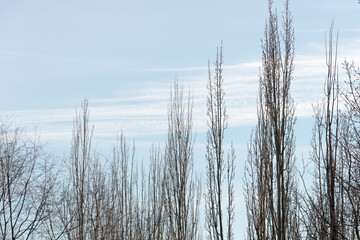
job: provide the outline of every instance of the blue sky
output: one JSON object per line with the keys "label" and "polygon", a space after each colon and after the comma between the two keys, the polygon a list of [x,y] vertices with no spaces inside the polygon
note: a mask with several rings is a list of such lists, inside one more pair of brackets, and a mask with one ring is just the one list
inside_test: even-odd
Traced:
{"label": "blue sky", "polygon": [[[228,139],[236,144],[239,183],[241,182],[243,165],[246,158],[246,145],[256,118],[256,102],[261,55],[260,40],[263,35],[267,11],[267,1],[216,0],[176,1],[155,0],[151,1],[67,1],[8,1],[0,0],[0,114],[1,118],[12,117],[30,132],[35,125],[43,140],[52,148],[63,151],[69,146],[74,112],[85,97],[89,99],[91,120],[95,127],[95,135],[100,148],[106,149],[123,128],[126,135],[135,140],[140,158],[146,158],[151,142],[166,139],[166,110],[170,87],[176,74],[186,87],[191,86],[194,97],[194,123],[197,134],[195,149],[199,164],[203,161],[204,133],[206,129],[206,111],[205,107],[207,74],[207,62],[215,60],[216,48],[223,40],[224,50],[224,70],[226,98],[229,114]],[[325,63],[325,35],[334,19],[335,30],[339,30],[339,61],[345,59],[354,60],[356,65],[360,65],[360,4],[355,0],[315,0],[290,1],[290,7],[293,12],[296,41],[296,68],[291,92],[297,104],[298,125],[297,130],[297,155],[307,154],[312,125],[312,107],[321,97],[326,68]],[[240,226],[237,233],[240,237],[244,232],[244,212],[237,215]],[[284,2],[275,0],[275,6],[281,11]],[[239,202],[242,197],[242,187],[238,192]]]}

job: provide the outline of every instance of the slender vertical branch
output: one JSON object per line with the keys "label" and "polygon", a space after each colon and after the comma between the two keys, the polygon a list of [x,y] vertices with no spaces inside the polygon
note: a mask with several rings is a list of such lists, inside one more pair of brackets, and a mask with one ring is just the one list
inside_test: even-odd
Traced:
{"label": "slender vertical branch", "polygon": [[[232,227],[234,219],[233,185],[235,164],[234,166],[235,153],[233,147],[231,150],[231,156],[228,157],[228,161],[224,161],[224,144],[225,130],[228,124],[227,121],[228,117],[224,98],[225,94],[223,87],[223,51],[221,46],[217,50],[216,60],[214,66],[214,76],[212,76],[210,65],[208,67],[208,87],[207,108],[208,122],[207,143],[206,147],[207,151],[206,155],[207,163],[207,192],[205,196],[206,204],[205,212],[206,218],[206,228],[210,239],[232,239],[233,235]],[[225,178],[228,186],[227,190],[223,185]],[[224,200],[229,202],[225,205]],[[227,221],[224,219],[227,217]]]}

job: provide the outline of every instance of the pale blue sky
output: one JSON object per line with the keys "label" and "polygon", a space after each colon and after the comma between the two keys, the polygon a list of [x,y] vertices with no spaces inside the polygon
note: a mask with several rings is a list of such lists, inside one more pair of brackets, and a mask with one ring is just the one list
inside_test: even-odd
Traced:
{"label": "pale blue sky", "polygon": [[[110,98],[121,96],[123,91],[135,90],[145,86],[151,86],[156,82],[171,82],[175,71],[182,77],[182,68],[206,66],[208,58],[213,58],[216,46],[224,40],[225,64],[236,64],[251,61],[259,61],[261,55],[259,44],[267,12],[266,1],[241,1],[237,0],[219,1],[214,0],[180,1],[68,1],[0,1],[0,70],[2,86],[6,91],[0,96],[0,109],[4,110],[72,107],[85,96],[91,100],[99,98]],[[312,42],[323,42],[324,31],[328,29],[332,18],[336,21],[335,27],[341,31],[341,40],[359,36],[359,5],[356,0],[327,1],[291,1],[291,8],[293,13],[296,33],[296,50],[306,52]],[[145,70],[151,69],[167,69],[171,70],[153,73]],[[283,1],[275,1],[281,8]],[[356,32],[343,32],[356,29]]]}
{"label": "pale blue sky", "polygon": [[[267,1],[215,0],[199,0],[167,1],[163,0],[143,1],[79,1],[62,0],[58,1],[0,1],[0,114],[2,118],[8,116],[15,117],[16,121],[28,128],[36,126],[43,140],[58,150],[64,143],[67,147],[70,142],[74,110],[86,96],[89,100],[92,121],[95,126],[95,134],[99,141],[100,148],[110,144],[120,130],[136,140],[140,159],[146,156],[151,142],[166,139],[166,110],[170,87],[176,73],[185,86],[192,86],[194,97],[194,118],[197,135],[195,151],[199,162],[203,161],[204,133],[206,129],[205,102],[206,98],[207,60],[214,61],[217,46],[223,41],[225,88],[230,118],[229,139],[234,141],[237,147],[238,177],[241,183],[243,165],[246,158],[246,145],[256,118],[256,100],[261,53],[260,44],[267,15]],[[294,1],[289,3],[293,14],[296,40],[296,67],[292,91],[297,107],[298,125],[297,129],[298,155],[307,154],[311,127],[312,105],[321,97],[326,68],[325,63],[324,37],[330,26],[331,21],[335,19],[335,30],[339,30],[339,61],[346,57],[360,66],[360,4],[355,0],[342,0]],[[244,234],[244,210],[239,209],[237,235]],[[274,0],[280,13],[284,1]],[[240,202],[242,197],[242,187],[237,192]]]}

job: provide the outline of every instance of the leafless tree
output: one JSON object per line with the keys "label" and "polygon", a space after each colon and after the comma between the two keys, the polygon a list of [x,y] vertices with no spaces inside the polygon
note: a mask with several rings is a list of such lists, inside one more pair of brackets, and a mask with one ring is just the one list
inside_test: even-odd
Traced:
{"label": "leafless tree", "polygon": [[110,207],[109,189],[107,186],[107,180],[108,176],[106,171],[103,169],[105,164],[101,164],[100,160],[95,155],[92,161],[89,173],[90,174],[89,191],[89,204],[88,208],[89,224],[89,238],[96,240],[101,239],[105,239],[109,238],[110,227],[107,221],[106,221],[110,211],[109,205]]}
{"label": "leafless tree", "polygon": [[[165,233],[164,235],[166,221],[165,214],[165,206],[166,200],[165,196],[164,167],[164,161],[162,152],[160,148],[153,145],[150,154],[150,162],[149,171],[147,175],[147,182],[145,182],[145,187],[142,192],[146,194],[142,201],[142,205],[145,211],[144,217],[146,233],[144,239],[153,240],[160,240],[165,238]],[[145,178],[146,174],[141,175]]]}
{"label": "leafless tree", "polygon": [[[335,48],[333,46],[333,26],[332,24],[329,35],[329,43],[326,47],[327,49],[326,61],[327,69],[327,75],[324,87],[325,98],[321,103],[314,107],[315,117],[315,125],[313,129],[312,148],[313,148],[311,156],[315,166],[314,181],[314,186],[311,193],[305,185],[305,189],[308,197],[305,208],[307,237],[313,239],[354,239],[354,234],[350,237],[353,232],[353,227],[349,227],[349,223],[353,221],[349,215],[349,207],[351,204],[346,186],[347,179],[351,178],[352,174],[348,172],[349,162],[351,162],[351,155],[348,148],[350,134],[349,123],[340,113],[339,107],[340,97],[337,56],[337,38]],[[345,97],[351,95],[344,95]]]}
{"label": "leafless tree", "polygon": [[299,232],[297,214],[298,210],[296,202],[297,196],[297,186],[294,168],[295,159],[294,155],[295,147],[294,127],[296,119],[294,115],[295,111],[295,104],[290,95],[290,88],[294,66],[293,62],[294,56],[294,32],[292,24],[292,18],[287,0],[285,2],[285,9],[282,20],[283,32],[279,30],[277,13],[272,9],[273,0],[269,0],[269,18],[265,28],[265,38],[262,43],[263,55],[263,61],[260,83],[258,110],[258,122],[252,142],[249,148],[249,154],[247,166],[247,172],[245,176],[247,200],[249,225],[248,230],[248,239],[286,239],[299,237]]}
{"label": "leafless tree", "polygon": [[100,156],[92,148],[92,141],[93,127],[89,127],[89,116],[88,101],[85,99],[82,104],[81,110],[76,112],[73,124],[73,130],[71,151],[68,160],[68,167],[63,170],[62,182],[59,187],[59,191],[53,193],[52,202],[56,206],[56,210],[47,223],[47,238],[54,239],[66,239],[70,240],[77,239],[108,239],[110,226],[106,218],[110,211],[109,207],[110,205],[109,188],[106,183],[108,182],[108,176],[101,161]]}
{"label": "leafless tree", "polygon": [[170,94],[170,101],[168,109],[168,138],[166,147],[165,162],[165,190],[167,222],[166,231],[166,238],[169,239],[181,240],[198,239],[199,208],[201,193],[201,187],[198,181],[194,178],[193,167],[193,147],[192,124],[192,101],[189,96],[188,102],[184,104],[183,99],[183,89],[175,79],[173,88]]}
{"label": "leafless tree", "polygon": [[90,231],[90,199],[91,195],[90,184],[91,181],[90,176],[92,160],[91,145],[93,129],[89,127],[89,121],[88,102],[85,98],[80,111],[76,113],[73,124],[73,128],[72,145],[69,160],[69,168],[68,180],[63,183],[63,189],[61,193],[60,201],[58,207],[58,217],[62,225],[63,230],[60,232],[58,237],[64,236],[69,240],[75,239],[84,240],[89,238]]}
{"label": "leafless tree", "polygon": [[244,182],[245,180],[245,193],[247,216],[248,222],[247,233],[248,239],[267,239],[276,238],[271,234],[274,234],[271,228],[271,213],[268,208],[270,195],[269,194],[272,190],[272,181],[273,174],[271,165],[271,161],[273,158],[273,149],[272,142],[270,141],[272,133],[270,127],[270,121],[265,112],[263,94],[260,83],[258,110],[258,123],[251,137],[248,149],[248,159],[246,164]]}
{"label": "leafless tree", "polygon": [[75,214],[73,219],[73,229],[71,232],[73,236],[72,239],[77,239],[82,240],[87,239],[87,233],[89,221],[88,214],[90,191],[89,187],[90,181],[90,175],[89,175],[91,160],[91,145],[93,128],[89,128],[89,122],[88,103],[86,99],[83,103],[81,110],[76,116],[74,122],[71,156],[70,155],[71,163],[71,180],[72,190],[74,194],[73,196],[74,206],[73,213]]}
{"label": "leafless tree", "polygon": [[111,190],[110,195],[111,197],[110,202],[111,206],[109,216],[109,221],[111,232],[109,239],[139,239],[137,231],[141,230],[135,228],[136,220],[135,215],[138,208],[139,200],[137,192],[138,177],[137,172],[137,165],[135,159],[135,144],[130,145],[122,133],[121,132],[113,149],[113,161],[111,165],[111,184],[110,182]]}
{"label": "leafless tree", "polygon": [[[224,97],[225,93],[223,87],[222,65],[223,57],[222,44],[219,50],[218,48],[215,64],[214,76],[211,75],[210,63],[209,66],[209,75],[207,88],[209,92],[207,99],[208,130],[207,137],[207,151],[206,155],[207,163],[207,192],[205,196],[206,206],[205,212],[206,216],[206,226],[208,233],[208,239],[214,239],[229,240],[233,239],[233,232],[232,228],[234,220],[234,185],[235,167],[234,162],[235,156],[235,152],[232,146],[228,161],[224,161],[224,140],[225,130],[228,124],[227,119],[228,117]],[[225,190],[227,190],[227,206],[224,202]],[[227,179],[227,188],[224,189],[223,182]],[[227,216],[227,222],[224,220]],[[225,210],[228,213],[225,215]]]}
{"label": "leafless tree", "polygon": [[[165,205],[166,201],[165,194],[165,184],[164,179],[165,173],[163,152],[160,148],[160,146],[156,147],[153,145],[150,151],[148,170],[145,170],[144,163],[141,169],[140,179],[135,173],[137,179],[132,180],[133,189],[136,189],[132,197],[133,205],[133,209],[131,213],[132,225],[129,227],[133,230],[132,239],[139,239],[158,240],[165,239],[165,232],[166,218]],[[140,170],[136,166],[135,171]],[[140,183],[136,182],[138,178]]]}
{"label": "leafless tree", "polygon": [[1,122],[0,125],[0,219],[0,233],[1,239],[31,239],[37,236],[40,236],[38,230],[42,227],[53,210],[48,206],[55,180],[51,178],[51,173],[52,165],[44,151],[42,146],[35,135],[33,139],[26,137],[22,129],[14,128],[13,125],[6,122]]}
{"label": "leafless tree", "polygon": [[360,70],[352,63],[345,61],[343,66],[346,71],[348,79],[346,82],[346,88],[340,93],[345,104],[345,109],[341,115],[342,121],[342,128],[340,132],[340,145],[341,153],[340,158],[342,169],[343,171],[338,174],[337,179],[344,193],[344,198],[347,205],[345,218],[347,218],[345,222],[348,228],[342,230],[342,232],[346,232],[349,238],[354,239],[360,239],[360,161],[359,154],[360,146],[359,142],[360,136],[360,109],[359,105],[360,89],[359,80],[360,82]]}

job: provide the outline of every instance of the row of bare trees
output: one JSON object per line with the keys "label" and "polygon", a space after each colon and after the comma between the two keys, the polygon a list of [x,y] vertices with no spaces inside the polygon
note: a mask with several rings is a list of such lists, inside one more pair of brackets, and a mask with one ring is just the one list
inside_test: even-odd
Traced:
{"label": "row of bare trees", "polygon": [[[94,127],[89,124],[89,114],[88,101],[84,100],[80,110],[76,112],[73,124],[72,144],[70,154],[59,164],[50,161],[52,157],[44,154],[41,143],[25,138],[20,129],[14,129],[5,123],[1,125],[1,199],[0,223],[2,239],[29,239],[36,237],[51,239],[169,239],[194,240],[202,238],[202,223],[199,216],[201,200],[203,196],[201,178],[194,171],[193,146],[194,142],[192,116],[193,101],[190,95],[185,100],[182,87],[176,79],[170,94],[170,101],[168,107],[168,137],[165,149],[153,146],[150,152],[149,161],[140,166],[135,156],[135,144],[130,144],[121,132],[114,145],[111,159],[107,159],[93,148],[92,140]],[[235,149],[231,146],[226,162],[224,158],[224,131],[227,126],[227,116],[224,98],[222,71],[222,46],[215,61],[215,76],[211,77],[211,70],[209,65],[208,127],[207,161],[206,224],[207,236],[212,239],[233,239],[234,205]]]}
{"label": "row of bare trees", "polygon": [[[199,215],[202,192],[201,178],[194,171],[193,143],[194,143],[192,115],[193,101],[190,95],[185,100],[182,87],[176,79],[170,94],[170,101],[168,107],[168,139],[164,150],[154,145],[150,151],[149,162],[140,166],[135,156],[135,144],[130,144],[121,132],[114,145],[111,159],[107,159],[93,148],[92,140],[94,127],[89,124],[89,114],[88,101],[84,100],[80,110],[76,112],[73,124],[72,144],[70,154],[59,164],[50,161],[53,157],[45,155],[39,142],[26,138],[20,129],[15,129],[5,123],[1,125],[0,159],[1,165],[1,198],[0,225],[2,239],[30,239],[34,237],[53,239],[83,240],[88,239],[163,239],[195,240],[202,238],[201,224]],[[224,98],[222,71],[222,46],[215,61],[215,76],[211,77],[211,70],[209,65],[208,127],[207,162],[206,222],[207,236],[212,239],[233,239],[234,203],[235,150],[231,145],[226,162],[224,158],[224,131],[227,126],[227,116]],[[223,200],[225,191],[228,197]],[[226,185],[222,184],[226,178]]]}
{"label": "row of bare trees", "polygon": [[122,132],[113,147],[112,159],[106,159],[94,149],[92,144],[93,128],[89,123],[88,100],[84,101],[80,111],[76,112],[73,125],[72,145],[70,153],[60,165],[51,163],[52,156],[46,155],[37,139],[27,139],[20,129],[13,129],[11,124],[3,123],[0,127],[1,132],[0,145],[0,161],[1,165],[0,180],[1,185],[0,233],[1,239],[31,239],[35,238],[79,240],[93,239],[198,239],[202,236],[199,227],[199,211],[202,189],[200,180],[195,174],[193,167],[192,102],[191,97],[184,101],[182,88],[176,80],[170,95],[170,102],[168,108],[168,140],[164,151],[154,145],[150,151],[149,164],[139,166],[135,153],[135,146],[127,141]]}
{"label": "row of bare trees", "polygon": [[150,152],[150,160],[149,167],[139,167],[135,155],[135,149],[134,144],[129,144],[121,132],[113,148],[112,161],[102,159],[98,153],[91,148],[92,129],[89,125],[88,104],[86,100],[74,121],[73,137],[67,179],[60,192],[59,200],[55,205],[55,212],[46,222],[47,232],[52,239],[187,239],[198,239],[200,233],[198,229],[199,221],[199,209],[201,194],[201,188],[199,181],[194,177],[193,166],[192,107],[191,98],[184,104],[182,87],[175,81],[171,93],[168,111],[169,126],[168,139],[165,152],[161,151],[160,147],[153,146]]}
{"label": "row of bare trees", "polygon": [[[248,150],[248,158],[244,175],[246,207],[248,221],[247,234],[247,239],[360,239],[359,231],[360,193],[359,129],[360,117],[359,107],[360,89],[360,73],[358,68],[346,61],[342,64],[348,76],[340,88],[337,55],[337,39],[334,47],[332,26],[330,30],[326,58],[327,74],[324,86],[324,100],[314,107],[314,117],[315,121],[311,143],[312,150],[310,157],[312,164],[305,164],[303,172],[298,170],[295,163],[295,138],[294,134],[295,118],[295,104],[290,95],[290,89],[293,71],[294,47],[294,33],[288,0],[286,1],[280,28],[277,13],[272,9],[273,1],[269,0],[269,18],[265,27],[265,36],[262,43],[263,57],[259,83],[258,114],[258,123],[252,134]],[[314,185],[308,186],[312,179]],[[304,184],[299,186],[299,180]]]}
{"label": "row of bare trees", "polygon": [[[128,141],[121,132],[114,143],[110,159],[106,158],[95,149],[92,143],[94,127],[90,125],[88,101],[84,100],[80,110],[75,113],[70,154],[61,160],[45,152],[37,137],[30,138],[12,123],[2,121],[0,128],[0,239],[32,239],[36,238],[77,240],[94,239],[162,239],[191,240],[203,239],[234,240],[235,202],[235,149],[225,138],[228,120],[223,83],[223,51],[222,43],[217,52],[213,70],[209,62],[207,90],[207,117],[206,168],[204,194],[200,175],[194,171],[194,140],[192,115],[193,101],[191,96],[184,97],[183,87],[175,80],[171,90],[168,108],[168,135],[164,149],[154,144],[151,148],[148,161],[140,164],[135,155],[135,144]],[[262,44],[262,65],[260,74],[257,113],[258,121],[250,139],[244,177],[244,188],[247,218],[248,222],[246,236],[249,239],[360,239],[360,83],[360,70],[352,63],[345,61],[343,67],[348,78],[340,88],[337,58],[337,40],[334,48],[332,27],[327,48],[326,63],[328,72],[324,86],[324,100],[313,108],[315,121],[311,143],[311,164],[305,164],[303,172],[297,169],[295,154],[295,104],[290,92],[294,69],[294,35],[293,22],[288,0],[285,1],[285,9],[280,20],[273,6],[273,1],[269,0],[267,21]],[[200,221],[201,200],[204,199],[204,222]]]}

